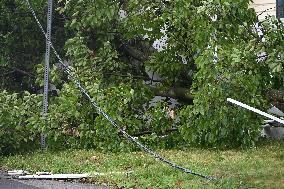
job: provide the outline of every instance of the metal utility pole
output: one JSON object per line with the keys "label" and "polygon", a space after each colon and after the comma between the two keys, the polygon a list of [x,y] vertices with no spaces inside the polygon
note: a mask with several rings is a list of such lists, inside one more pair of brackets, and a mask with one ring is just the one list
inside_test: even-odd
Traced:
{"label": "metal utility pole", "polygon": [[[46,115],[48,111],[48,99],[49,81],[49,69],[50,51],[50,46],[51,32],[52,14],[52,8],[53,0],[48,0],[48,4],[47,21],[46,42],[45,64],[44,81],[44,86],[43,105],[43,118],[46,119]],[[43,133],[41,133],[41,149],[44,150],[46,149],[46,135]]]}

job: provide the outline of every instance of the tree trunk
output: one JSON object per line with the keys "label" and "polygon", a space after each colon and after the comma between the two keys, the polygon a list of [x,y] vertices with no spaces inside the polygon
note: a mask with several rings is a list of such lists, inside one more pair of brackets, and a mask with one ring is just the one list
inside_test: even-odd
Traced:
{"label": "tree trunk", "polygon": [[151,86],[149,87],[154,91],[155,95],[165,97],[169,97],[173,98],[178,99],[186,103],[192,103],[193,99],[193,97],[190,93],[190,89],[186,88],[178,87],[174,87],[164,90],[162,90],[158,88]]}

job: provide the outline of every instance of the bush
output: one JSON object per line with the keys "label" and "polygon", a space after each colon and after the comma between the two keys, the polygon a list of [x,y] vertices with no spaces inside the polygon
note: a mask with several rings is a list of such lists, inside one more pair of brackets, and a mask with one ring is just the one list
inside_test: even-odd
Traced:
{"label": "bush", "polygon": [[41,100],[42,99],[40,95],[30,94],[27,92],[22,95],[15,93],[10,94],[6,91],[2,91],[0,94],[0,154],[7,154],[24,151],[32,148],[38,145],[38,139],[40,128],[38,126],[40,117],[40,113],[42,105]]}

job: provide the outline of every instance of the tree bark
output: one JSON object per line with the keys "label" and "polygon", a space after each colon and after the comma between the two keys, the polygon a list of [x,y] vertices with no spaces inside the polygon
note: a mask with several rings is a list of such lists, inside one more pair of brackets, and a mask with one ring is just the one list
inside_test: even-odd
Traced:
{"label": "tree bark", "polygon": [[139,50],[134,47],[129,45],[125,45],[124,47],[126,51],[127,51],[129,55],[136,59],[140,61],[144,61],[148,60],[149,57],[146,56],[145,53]]}
{"label": "tree bark", "polygon": [[182,101],[187,103],[191,103],[193,99],[193,97],[191,93],[190,94],[190,89],[181,87],[174,87],[164,90],[162,90],[158,88],[151,86],[150,87],[154,92],[156,96],[169,97],[181,100]]}
{"label": "tree bark", "polygon": [[282,103],[284,103],[284,91],[276,90],[277,89],[273,89],[268,92],[268,96],[271,101],[276,101]]}
{"label": "tree bark", "polygon": [[271,103],[272,104],[278,108],[282,111],[284,112],[284,91],[276,90],[277,89],[273,89],[269,91],[268,92],[268,97]]}

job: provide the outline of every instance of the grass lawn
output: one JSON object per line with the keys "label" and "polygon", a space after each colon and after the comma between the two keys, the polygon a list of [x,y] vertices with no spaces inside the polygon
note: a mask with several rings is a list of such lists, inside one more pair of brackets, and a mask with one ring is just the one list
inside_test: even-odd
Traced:
{"label": "grass lawn", "polygon": [[0,168],[5,169],[23,169],[31,172],[40,171],[49,171],[55,173],[82,173],[89,172],[134,171],[127,175],[118,175],[100,176],[85,181],[103,185],[105,184],[114,188],[213,188],[273,188],[277,189],[284,188],[284,141],[269,141],[255,148],[244,150],[223,150],[225,151],[198,149],[194,148],[186,150],[172,150],[166,151],[160,150],[159,153],[178,164],[194,170],[194,171],[217,177],[217,180],[210,181],[175,170],[141,152],[125,153],[102,153],[91,150],[82,150],[48,151],[44,153],[39,151],[23,155],[16,155],[8,157],[0,157]]}

